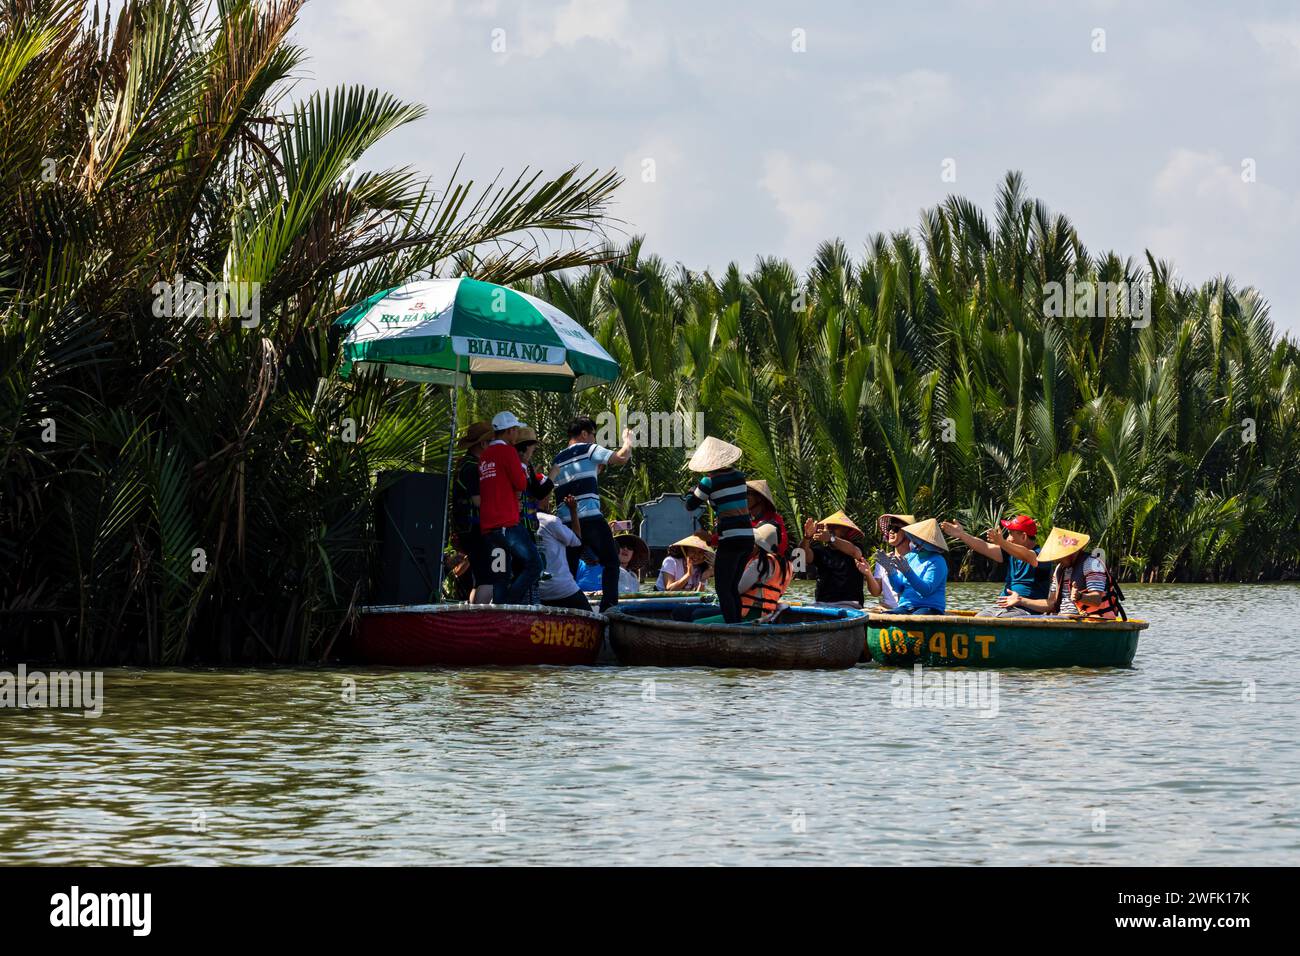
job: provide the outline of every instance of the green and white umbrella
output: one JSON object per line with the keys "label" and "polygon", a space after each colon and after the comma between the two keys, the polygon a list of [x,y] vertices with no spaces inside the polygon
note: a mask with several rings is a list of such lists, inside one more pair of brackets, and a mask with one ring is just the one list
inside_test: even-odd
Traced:
{"label": "green and white umbrella", "polygon": [[583,327],[555,307],[526,293],[467,278],[425,280],[380,292],[346,311],[335,323],[349,330],[343,345],[344,376],[357,366],[382,366],[386,377],[456,386],[468,384],[479,389],[513,389],[570,392],[610,382],[619,377],[619,365]]}

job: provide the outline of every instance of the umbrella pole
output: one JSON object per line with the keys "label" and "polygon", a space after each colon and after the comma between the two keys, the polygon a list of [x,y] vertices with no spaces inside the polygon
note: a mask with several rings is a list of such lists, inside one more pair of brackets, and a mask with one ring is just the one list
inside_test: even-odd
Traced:
{"label": "umbrella pole", "polygon": [[[452,491],[454,456],[457,431],[457,408],[458,388],[454,381],[450,388],[451,396],[451,407],[446,472],[446,490],[448,497]],[[443,603],[443,577],[446,572],[444,557],[448,536],[449,507],[445,496],[442,526],[442,542],[437,558],[440,571],[437,577],[438,591],[435,597],[435,603]]]}

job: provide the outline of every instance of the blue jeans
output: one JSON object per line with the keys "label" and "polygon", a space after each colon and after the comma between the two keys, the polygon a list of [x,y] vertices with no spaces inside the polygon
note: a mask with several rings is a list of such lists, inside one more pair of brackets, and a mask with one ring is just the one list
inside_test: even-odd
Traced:
{"label": "blue jeans", "polygon": [[[532,535],[522,523],[509,528],[494,530],[485,535],[485,546],[495,562],[496,556],[493,552],[500,547],[504,553],[506,570],[495,573],[492,604],[522,604],[526,602],[532,589],[538,581],[543,569],[543,560]],[[516,572],[511,576],[512,567]]]}

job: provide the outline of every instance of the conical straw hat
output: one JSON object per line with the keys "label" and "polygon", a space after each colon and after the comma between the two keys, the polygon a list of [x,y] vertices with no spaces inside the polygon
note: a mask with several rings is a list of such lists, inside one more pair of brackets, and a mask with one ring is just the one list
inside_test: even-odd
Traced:
{"label": "conical straw hat", "polygon": [[880,515],[880,517],[887,520],[892,519],[900,521],[906,526],[916,523],[915,516],[908,514],[895,514],[888,513]]}
{"label": "conical straw hat", "polygon": [[1084,548],[1090,540],[1090,535],[1068,530],[1061,527],[1054,527],[1041,549],[1038,556],[1039,562],[1052,562],[1068,556]]}
{"label": "conical straw hat", "polygon": [[863,534],[860,528],[841,510],[822,520],[821,524],[828,525],[833,525],[850,529],[859,535]]}
{"label": "conical straw hat", "polygon": [[697,472],[707,472],[728,467],[739,461],[742,456],[742,449],[709,435],[697,448],[688,464],[689,470]]}
{"label": "conical straw hat", "polygon": [[764,479],[754,479],[746,482],[747,488],[760,496],[764,499],[775,509],[777,506],[769,485]]}
{"label": "conical straw hat", "polygon": [[940,530],[936,519],[931,518],[908,525],[902,530],[914,541],[928,545],[937,550],[947,552],[949,548],[946,540]]}
{"label": "conical straw hat", "polygon": [[714,549],[703,539],[696,535],[691,535],[673,543],[673,547],[684,547],[694,548],[705,552],[711,557],[715,554]]}

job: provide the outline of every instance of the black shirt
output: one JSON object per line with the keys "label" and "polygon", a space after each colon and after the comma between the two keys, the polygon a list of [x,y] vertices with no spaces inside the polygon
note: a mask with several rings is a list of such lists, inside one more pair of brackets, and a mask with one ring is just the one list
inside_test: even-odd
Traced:
{"label": "black shirt", "polygon": [[856,565],[854,558],[830,546],[814,542],[812,546],[812,558],[817,570],[815,601],[823,602],[855,601],[862,605],[864,598],[864,580]]}
{"label": "black shirt", "polygon": [[479,510],[472,502],[472,497],[479,495],[479,461],[476,455],[467,453],[458,464],[453,482],[452,495],[452,504],[453,526],[456,531],[463,533],[477,530],[479,525]]}

